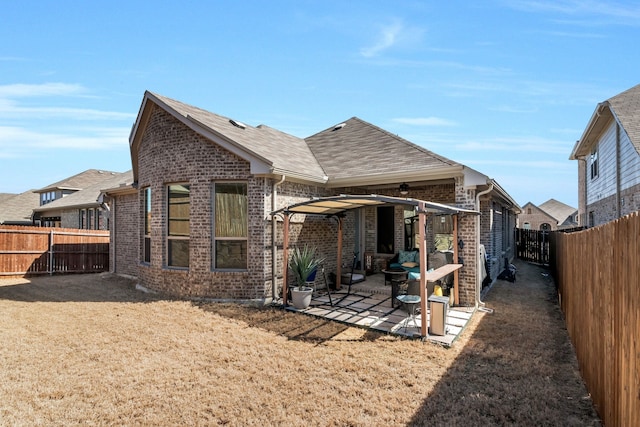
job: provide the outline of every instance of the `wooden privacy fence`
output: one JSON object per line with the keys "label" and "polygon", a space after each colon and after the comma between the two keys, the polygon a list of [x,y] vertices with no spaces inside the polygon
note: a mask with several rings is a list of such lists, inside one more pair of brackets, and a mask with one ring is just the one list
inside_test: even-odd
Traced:
{"label": "wooden privacy fence", "polygon": [[42,274],[67,273],[82,273],[107,271],[109,267],[109,231],[13,226],[0,226],[0,276],[20,276]]}
{"label": "wooden privacy fence", "polygon": [[567,328],[575,349],[581,372],[594,403],[605,425],[618,426],[640,426],[640,257],[640,216],[636,213],[607,224],[576,233],[568,234],[553,232],[551,239],[551,268],[554,275]]}

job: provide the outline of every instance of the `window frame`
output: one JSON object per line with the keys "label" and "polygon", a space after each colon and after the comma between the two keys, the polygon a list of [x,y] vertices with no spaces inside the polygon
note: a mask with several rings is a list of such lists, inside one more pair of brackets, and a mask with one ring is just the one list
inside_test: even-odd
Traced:
{"label": "window frame", "polygon": [[143,206],[142,210],[143,218],[143,234],[142,257],[142,262],[146,264],[151,264],[151,198],[152,194],[151,187],[147,186],[142,189],[143,193]]}
{"label": "window frame", "polygon": [[589,157],[589,161],[590,177],[591,180],[595,180],[599,175],[599,159],[598,146],[596,145],[592,151]]}
{"label": "window frame", "polygon": [[[191,195],[191,185],[187,182],[174,182],[165,185],[166,202],[166,232],[165,241],[166,239],[165,263],[166,267],[171,269],[188,270],[190,265],[190,239]],[[185,187],[188,191],[189,206],[186,221],[188,225],[186,234],[171,234],[171,227],[172,221],[170,213],[171,209],[171,187]],[[172,242],[187,242],[186,261],[186,265],[179,265],[174,263],[174,258],[172,255]]]}
{"label": "window frame", "polygon": [[[248,213],[249,209],[249,183],[245,180],[234,180],[230,181],[217,181],[212,183],[211,190],[211,209],[212,213],[211,234],[211,267],[213,271],[247,271],[249,267],[249,217]],[[226,236],[218,237],[216,234],[216,221],[217,217],[216,204],[216,187],[219,185],[230,185],[229,184],[244,185],[245,195],[246,211],[247,211],[246,235],[243,237],[232,237]],[[218,267],[217,242],[245,242],[246,252],[244,262],[244,267],[236,268],[230,268]]]}

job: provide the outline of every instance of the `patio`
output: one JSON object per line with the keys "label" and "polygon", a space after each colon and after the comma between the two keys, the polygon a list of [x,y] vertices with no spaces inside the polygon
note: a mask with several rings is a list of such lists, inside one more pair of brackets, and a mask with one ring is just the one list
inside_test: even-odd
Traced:
{"label": "patio", "polygon": [[[392,308],[391,299],[391,286],[385,286],[383,274],[375,274],[366,277],[366,281],[351,285],[351,293],[348,293],[348,285],[342,285],[341,291],[332,291],[330,297],[325,289],[320,289],[313,293],[311,305],[306,309],[298,309],[288,305],[285,309],[310,315],[387,333],[414,338],[421,338],[421,313],[416,312],[415,325],[411,320],[406,328],[404,324],[408,316],[407,312],[398,304]],[[450,347],[466,326],[475,311],[474,307],[449,307],[446,318],[445,327],[446,332],[444,336],[429,333],[425,338],[430,341]],[[428,315],[427,322],[429,331],[430,324]],[[429,303],[426,309],[429,315]]]}

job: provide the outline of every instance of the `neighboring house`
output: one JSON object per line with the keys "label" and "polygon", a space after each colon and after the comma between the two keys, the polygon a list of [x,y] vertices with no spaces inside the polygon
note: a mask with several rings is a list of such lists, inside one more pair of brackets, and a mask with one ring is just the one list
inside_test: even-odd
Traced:
{"label": "neighboring house", "polygon": [[[106,171],[90,169],[34,191],[39,194],[41,207],[62,199],[78,191],[99,183],[107,178],[114,176],[117,172]],[[70,224],[62,224],[62,218],[60,212],[53,209],[47,210],[35,210],[33,217],[33,223],[38,225],[56,227],[66,227]],[[71,226],[71,228],[81,228],[76,226]]]}
{"label": "neighboring house", "polygon": [[577,210],[570,206],[560,202],[554,199],[550,199],[539,206],[529,202],[522,207],[522,211],[518,216],[518,227],[523,229],[544,230],[552,231],[577,227]]}
{"label": "neighboring house", "polygon": [[[304,139],[262,125],[255,127],[146,91],[130,137],[130,145],[134,185],[105,190],[105,199],[111,210],[111,270],[116,273],[137,276],[142,286],[175,296],[267,302],[280,297],[283,273],[283,233],[287,232],[292,246],[314,244],[324,258],[327,272],[335,272],[337,265],[350,265],[354,252],[361,263],[365,253],[372,254],[374,271],[379,272],[397,251],[416,246],[416,212],[399,205],[359,208],[348,211],[340,221],[341,237],[337,237],[337,220],[323,216],[294,214],[288,230],[283,230],[282,215],[270,215],[279,209],[318,197],[352,194],[406,197],[449,205],[479,212],[460,215],[457,224],[459,242],[446,241],[454,226],[447,216],[428,216],[429,252],[436,250],[436,242],[446,250],[456,244],[463,267],[460,271],[459,292],[461,304],[471,306],[480,301],[480,244],[484,244],[490,262],[490,273],[493,279],[515,255],[513,232],[519,207],[502,187],[482,173],[432,152],[355,117]],[[336,240],[342,241],[342,259],[336,259]]]}
{"label": "neighboring house", "polygon": [[599,104],[598,104],[582,136],[576,143],[570,156],[570,160],[578,160],[579,202],[579,210],[580,225],[590,227],[608,222],[640,209],[640,84]]}
{"label": "neighboring house", "polygon": [[115,188],[132,184],[132,171],[123,173],[102,172],[97,175],[101,179],[83,189],[67,195],[34,209],[34,217],[38,217],[45,221],[51,221],[51,218],[55,218],[55,226],[67,228],[109,230],[109,214],[99,197],[104,189]]}
{"label": "neighboring house", "polygon": [[0,198],[0,224],[5,225],[32,225],[32,219],[31,219],[34,208],[38,207],[40,198],[39,194],[34,191],[36,190],[30,190],[19,194],[8,195],[4,192]]}

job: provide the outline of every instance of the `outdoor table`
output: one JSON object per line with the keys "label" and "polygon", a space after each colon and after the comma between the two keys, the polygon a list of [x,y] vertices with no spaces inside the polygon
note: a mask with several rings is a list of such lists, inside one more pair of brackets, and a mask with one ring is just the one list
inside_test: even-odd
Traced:
{"label": "outdoor table", "polygon": [[392,307],[395,307],[396,297],[398,296],[399,292],[400,285],[407,281],[408,273],[405,269],[390,269],[388,270],[382,270],[385,276],[385,285],[390,282],[392,289],[392,294],[391,303]]}

